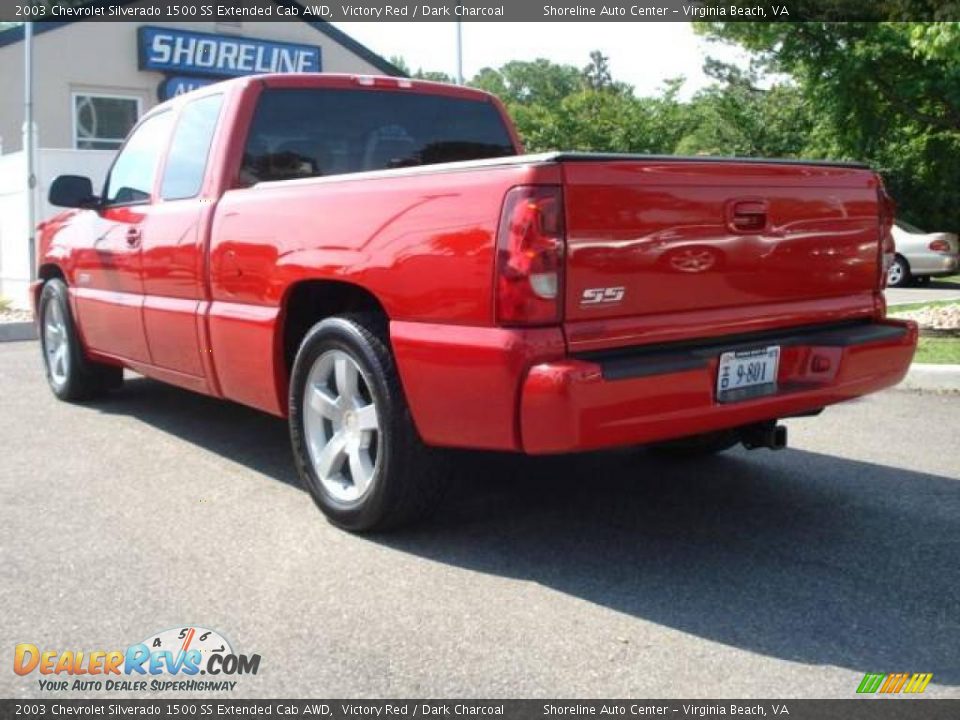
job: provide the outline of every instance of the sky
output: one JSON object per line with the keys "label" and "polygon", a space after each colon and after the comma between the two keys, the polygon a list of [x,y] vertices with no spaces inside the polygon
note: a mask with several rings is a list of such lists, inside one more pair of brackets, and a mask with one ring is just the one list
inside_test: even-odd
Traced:
{"label": "sky", "polygon": [[[696,36],[690,23],[674,22],[588,22],[498,23],[463,22],[463,49],[464,75],[468,79],[485,66],[497,67],[511,60],[531,60],[541,57],[560,63],[581,67],[587,64],[591,50],[599,49],[608,56],[613,78],[633,85],[638,96],[655,94],[666,79],[682,75],[688,79],[681,96],[688,97],[711,81],[701,70],[707,54],[731,62],[744,63],[745,55],[740,51]],[[455,76],[455,24],[446,22],[400,23],[396,22],[335,22],[336,26],[383,57],[402,56],[412,69],[437,70]]]}

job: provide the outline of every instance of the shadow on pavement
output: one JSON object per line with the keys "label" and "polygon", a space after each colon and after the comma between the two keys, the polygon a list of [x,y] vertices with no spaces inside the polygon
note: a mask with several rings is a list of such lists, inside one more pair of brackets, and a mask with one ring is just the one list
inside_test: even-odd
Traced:
{"label": "shadow on pavement", "polygon": [[[463,453],[449,498],[435,518],[412,531],[369,539],[400,551],[471,570],[530,581],[642,619],[742,649],[802,663],[832,665],[865,672],[934,672],[934,683],[960,686],[960,481],[798,450],[778,453],[736,451],[711,459],[683,462],[660,461],[637,450],[536,460],[513,456]],[[97,406],[101,411],[129,415],[286,483],[297,485],[284,422],[261,413],[142,379],[134,379],[114,398]]]}

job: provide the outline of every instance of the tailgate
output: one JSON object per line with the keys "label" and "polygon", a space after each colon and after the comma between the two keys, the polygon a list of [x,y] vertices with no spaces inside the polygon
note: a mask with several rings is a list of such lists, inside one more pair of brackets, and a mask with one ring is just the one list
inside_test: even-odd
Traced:
{"label": "tailgate", "polygon": [[567,228],[565,327],[571,350],[586,350],[753,331],[792,325],[825,323],[873,313],[879,274],[878,179],[868,168],[858,166],[756,161],[722,161],[635,158],[594,160],[588,156],[562,160]]}

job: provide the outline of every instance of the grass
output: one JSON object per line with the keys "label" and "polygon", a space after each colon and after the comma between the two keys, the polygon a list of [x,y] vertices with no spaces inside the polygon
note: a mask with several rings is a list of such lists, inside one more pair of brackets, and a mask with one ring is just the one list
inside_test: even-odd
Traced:
{"label": "grass", "polygon": [[13,302],[8,298],[0,296],[0,313],[10,308]]}
{"label": "grass", "polygon": [[[913,361],[917,363],[940,364],[960,364],[960,337],[932,337],[920,336],[917,351]],[[940,301],[893,306],[889,308],[889,315],[894,316],[901,313],[934,307],[941,307],[959,304],[955,299],[951,301]]]}
{"label": "grass", "polygon": [[960,275],[952,275],[950,276],[936,278],[934,282],[943,283],[948,283],[960,285]]}
{"label": "grass", "polygon": [[918,348],[913,362],[933,364],[960,364],[960,338],[943,338],[921,337],[918,344]]}

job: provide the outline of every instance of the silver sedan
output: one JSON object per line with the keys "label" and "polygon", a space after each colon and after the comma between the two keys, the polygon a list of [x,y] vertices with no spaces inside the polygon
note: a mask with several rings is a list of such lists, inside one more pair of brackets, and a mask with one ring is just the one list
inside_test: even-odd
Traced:
{"label": "silver sedan", "polygon": [[957,273],[960,266],[960,245],[957,234],[941,232],[929,233],[901,220],[897,220],[893,228],[896,256],[888,272],[887,285],[891,287],[904,287],[912,282],[925,283],[932,277],[946,276]]}

